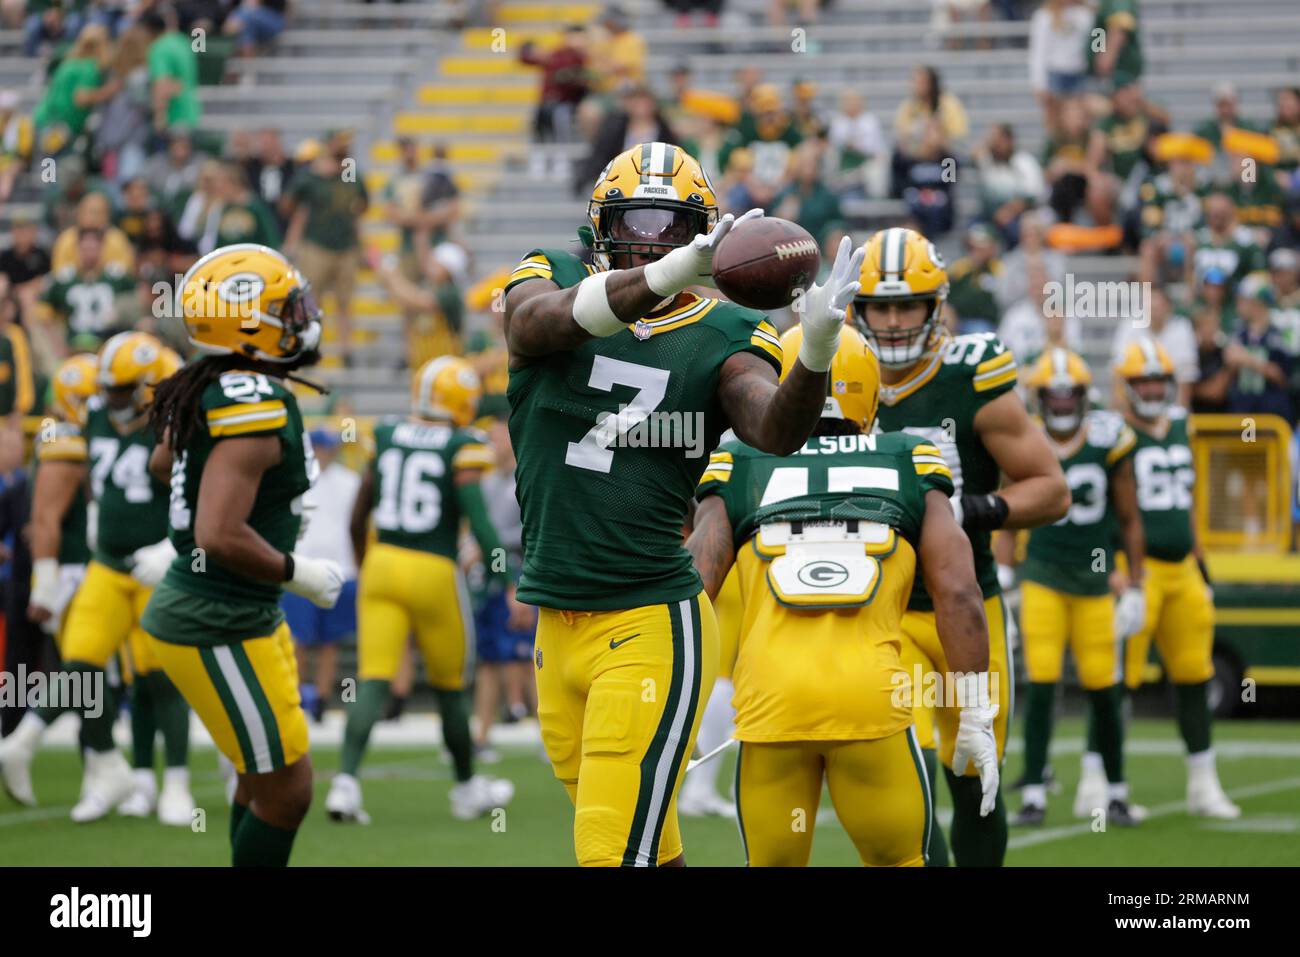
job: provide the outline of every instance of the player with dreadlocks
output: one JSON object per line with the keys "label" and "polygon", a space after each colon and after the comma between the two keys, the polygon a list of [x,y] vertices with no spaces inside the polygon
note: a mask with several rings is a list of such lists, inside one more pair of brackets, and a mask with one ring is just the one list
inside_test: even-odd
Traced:
{"label": "player with dreadlocks", "polygon": [[300,703],[294,650],[279,603],[282,586],[324,607],[333,607],[344,581],[338,564],[291,553],[302,523],[302,497],[319,470],[294,396],[283,383],[292,371],[316,362],[321,334],[320,313],[301,274],[280,253],[256,244],[223,246],[198,260],[184,277],[176,302],[190,342],[203,354],[158,388],[153,406],[154,428],[162,438],[150,459],[150,472],[170,481],[169,535],[178,555],[150,600],[141,624],[155,640],[158,659],[238,772],[229,833],[234,865],[285,865],[311,800],[312,781],[306,717]]}

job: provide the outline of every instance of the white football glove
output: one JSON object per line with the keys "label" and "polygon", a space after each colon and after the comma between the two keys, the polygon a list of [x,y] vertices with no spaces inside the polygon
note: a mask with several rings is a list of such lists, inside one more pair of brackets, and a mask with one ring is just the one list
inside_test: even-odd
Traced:
{"label": "white football glove", "polygon": [[306,598],[320,608],[334,608],[345,580],[343,570],[337,562],[327,559],[316,559],[293,553],[294,575],[284,586],[289,591]]}
{"label": "white football glove", "polygon": [[54,558],[44,558],[33,561],[29,601],[29,606],[40,608],[51,613],[57,608],[60,586],[58,561]]}
{"label": "white football glove", "polygon": [[644,275],[647,284],[652,291],[666,298],[672,296],[693,285],[700,285],[716,288],[712,273],[713,267],[712,260],[717,247],[730,230],[741,223],[764,216],[763,209],[752,209],[737,218],[729,213],[724,215],[707,234],[699,234],[687,245],[674,249],[658,260],[646,265]]}
{"label": "white football glove", "polygon": [[1144,624],[1146,615],[1145,597],[1142,587],[1129,587],[1121,595],[1115,605],[1114,620],[1116,633],[1119,638],[1126,639],[1140,631]]}
{"label": "white football glove", "polygon": [[151,588],[159,584],[178,553],[168,538],[164,539],[154,544],[142,547],[132,554],[129,561],[132,577],[144,585]]}
{"label": "white football glove", "polygon": [[98,521],[99,507],[97,501],[92,500],[87,503],[86,537],[87,546],[90,551],[94,552],[97,546]]}
{"label": "white football glove", "polygon": [[953,772],[961,777],[972,763],[979,774],[982,795],[979,816],[984,817],[991,813],[996,803],[1000,775],[996,740],[993,724],[999,710],[998,704],[990,701],[989,672],[965,674],[958,680],[956,702],[961,707],[953,759]]}
{"label": "white football glove", "polygon": [[814,286],[804,295],[801,309],[796,308],[803,330],[803,338],[799,359],[806,368],[813,372],[824,372],[828,370],[839,347],[839,336],[846,317],[846,309],[860,288],[859,278],[865,253],[865,246],[854,251],[851,239],[845,235],[842,239],[826,283]]}

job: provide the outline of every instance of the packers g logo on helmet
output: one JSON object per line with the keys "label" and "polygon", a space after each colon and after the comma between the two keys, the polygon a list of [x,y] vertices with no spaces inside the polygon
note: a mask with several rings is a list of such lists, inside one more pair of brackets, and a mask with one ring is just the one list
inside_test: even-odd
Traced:
{"label": "packers g logo on helmet", "polygon": [[[1136,415],[1144,419],[1155,420],[1164,415],[1177,399],[1174,364],[1168,353],[1160,343],[1149,337],[1142,337],[1126,346],[1120,361],[1115,367],[1115,373],[1123,380],[1126,397]],[[1135,384],[1158,380],[1164,384],[1159,398],[1143,398]]]}
{"label": "packers g logo on helmet", "polygon": [[91,353],[81,353],[72,356],[62,362],[55,371],[52,383],[51,409],[60,420],[73,423],[80,422],[88,399],[98,391],[98,357]]}
{"label": "packers g logo on helmet", "polygon": [[177,292],[177,312],[184,322],[187,338],[197,349],[210,354],[236,354],[267,362],[289,363],[311,355],[319,346],[321,337],[320,312],[306,280],[281,252],[256,244],[237,244],[218,248],[197,261],[185,275]]}
{"label": "packers g logo on helmet", "polygon": [[593,235],[593,260],[601,270],[611,268],[611,256],[631,254],[631,250],[657,257],[688,243],[698,234],[708,232],[718,219],[718,206],[711,181],[697,160],[680,147],[670,143],[655,142],[636,145],[617,156],[604,168],[593,189],[587,212]]}
{"label": "packers g logo on helmet", "polygon": [[[843,326],[840,332],[839,346],[833,358],[829,373],[828,391],[821,417],[845,420],[852,423],[862,432],[869,431],[876,420],[880,386],[880,374],[878,361],[859,332],[851,327]],[[780,379],[784,380],[793,368],[802,344],[803,334],[801,325],[796,325],[781,336],[783,358]]]}
{"label": "packers g logo on helmet", "polygon": [[448,355],[431,359],[422,365],[412,380],[412,412],[424,418],[449,420],[458,427],[468,426],[474,419],[482,393],[481,382],[472,365],[463,358]]}
{"label": "packers g logo on helmet", "polygon": [[1081,424],[1088,405],[1088,390],[1092,381],[1091,373],[1085,361],[1077,354],[1065,348],[1055,347],[1044,352],[1030,369],[1026,384],[1036,398],[1040,414],[1049,431],[1061,435],[1073,434]]}
{"label": "packers g logo on helmet", "polygon": [[[901,226],[876,232],[868,241],[860,277],[860,289],[852,304],[860,328],[882,365],[893,368],[904,368],[913,364],[924,354],[939,327],[939,318],[949,290],[948,276],[944,262],[934,245],[918,232]],[[921,325],[893,330],[873,330],[867,320],[867,305],[873,303],[904,303],[923,302],[930,304]]]}
{"label": "packers g logo on helmet", "polygon": [[179,355],[148,333],[129,331],[115,335],[105,342],[98,356],[96,381],[100,388],[109,390],[134,389],[130,406],[119,409],[110,408],[110,415],[119,420],[128,420],[146,408],[151,401],[154,386],[175,372],[182,364]]}

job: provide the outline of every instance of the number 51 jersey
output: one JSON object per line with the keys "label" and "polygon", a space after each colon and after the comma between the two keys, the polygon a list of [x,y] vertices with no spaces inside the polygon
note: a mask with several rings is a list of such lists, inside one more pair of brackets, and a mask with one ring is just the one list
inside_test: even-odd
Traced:
{"label": "number 51 jersey", "polygon": [[[702,584],[683,545],[682,528],[696,484],[727,423],[716,396],[721,367],[732,354],[748,351],[781,368],[779,336],[761,313],[727,302],[683,293],[627,329],[536,360],[510,373],[508,396],[511,408],[509,428],[517,460],[517,494],[523,519],[524,568],[518,591],[519,600],[562,610],[608,611],[683,600],[699,593]],[[569,252],[537,249],[522,260],[506,288],[542,277],[565,289],[579,283],[594,270]]]}

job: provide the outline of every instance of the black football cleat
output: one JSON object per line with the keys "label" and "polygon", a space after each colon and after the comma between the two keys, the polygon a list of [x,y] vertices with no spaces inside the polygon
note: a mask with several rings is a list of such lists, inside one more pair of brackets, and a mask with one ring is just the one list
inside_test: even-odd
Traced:
{"label": "black football cleat", "polygon": [[1045,806],[1030,804],[1025,804],[1018,813],[1011,818],[1010,825],[1018,827],[1038,827],[1044,825],[1046,814]]}
{"label": "black football cleat", "polygon": [[1134,810],[1126,800],[1112,799],[1108,802],[1106,819],[1108,824],[1124,827],[1134,827],[1141,823],[1141,818]]}

